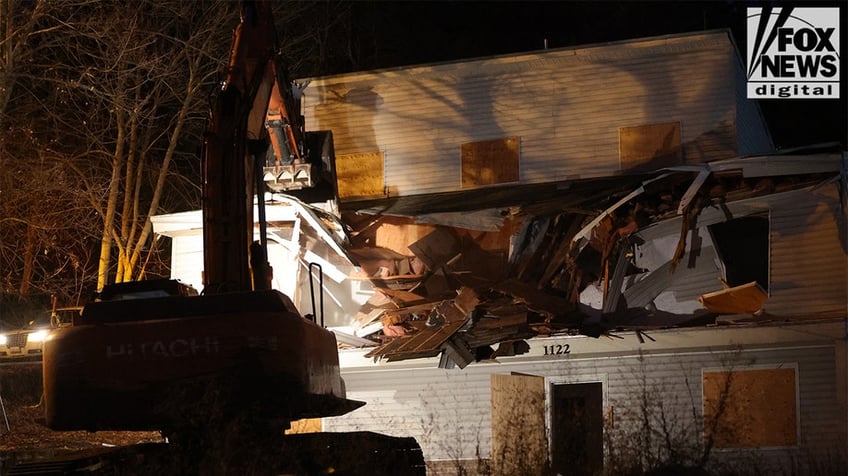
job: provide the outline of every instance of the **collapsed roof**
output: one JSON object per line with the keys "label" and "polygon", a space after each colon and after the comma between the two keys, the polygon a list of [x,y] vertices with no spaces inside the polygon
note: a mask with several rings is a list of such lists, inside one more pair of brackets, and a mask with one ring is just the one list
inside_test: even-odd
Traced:
{"label": "collapsed roof", "polygon": [[353,318],[354,335],[376,343],[368,356],[389,361],[441,355],[444,367],[526,352],[528,338],[555,334],[612,335],[619,331],[635,331],[643,339],[651,329],[745,321],[780,320],[844,314],[844,276],[841,285],[842,300],[825,298],[819,309],[776,305],[774,311],[763,303],[779,293],[774,287],[774,240],[781,239],[780,225],[771,223],[772,211],[782,203],[827,202],[817,213],[833,214],[824,232],[808,224],[802,231],[836,243],[832,250],[844,275],[845,262],[843,193],[839,179],[844,159],[840,152],[803,151],[797,154],[756,156],[667,168],[640,174],[546,184],[510,186],[346,204],[341,216],[350,236],[347,253],[355,258],[376,292]]}

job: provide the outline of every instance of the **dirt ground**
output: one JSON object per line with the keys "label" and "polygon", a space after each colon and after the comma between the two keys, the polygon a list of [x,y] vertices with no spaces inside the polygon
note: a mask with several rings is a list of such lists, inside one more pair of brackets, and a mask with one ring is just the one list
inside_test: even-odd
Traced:
{"label": "dirt ground", "polygon": [[[0,365],[0,396],[3,404],[0,413],[0,476],[5,476],[14,465],[25,464],[17,469],[27,471],[47,465],[84,464],[87,469],[104,462],[97,474],[141,475],[198,474],[267,474],[321,474],[338,469],[337,474],[424,475],[424,461],[417,443],[413,439],[395,438],[365,432],[304,434],[285,437],[259,432],[256,437],[241,441],[249,434],[240,431],[219,440],[185,440],[182,445],[172,442],[167,445],[145,445],[141,443],[162,443],[162,436],[157,432],[78,431],[66,432],[53,431],[43,425],[41,364],[37,362],[33,364]],[[357,458],[351,458],[351,449],[356,451]],[[121,447],[121,451],[110,448]]]}
{"label": "dirt ground", "polygon": [[0,365],[0,398],[2,402],[0,409],[0,459],[21,458],[27,459],[36,458],[40,455],[48,456],[64,452],[111,446],[121,446],[147,442],[158,442],[163,440],[158,432],[125,432],[107,431],[95,432],[77,431],[65,432],[53,431],[43,425],[43,409],[40,404],[42,387],[40,362],[22,364]]}

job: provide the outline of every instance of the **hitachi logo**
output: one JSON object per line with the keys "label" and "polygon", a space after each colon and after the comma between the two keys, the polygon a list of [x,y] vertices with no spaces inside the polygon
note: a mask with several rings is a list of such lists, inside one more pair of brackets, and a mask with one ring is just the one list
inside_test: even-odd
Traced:
{"label": "hitachi logo", "polygon": [[160,359],[177,358],[189,356],[214,354],[220,351],[218,339],[214,337],[194,337],[182,339],[160,340],[136,343],[107,344],[106,349],[106,359],[121,358]]}

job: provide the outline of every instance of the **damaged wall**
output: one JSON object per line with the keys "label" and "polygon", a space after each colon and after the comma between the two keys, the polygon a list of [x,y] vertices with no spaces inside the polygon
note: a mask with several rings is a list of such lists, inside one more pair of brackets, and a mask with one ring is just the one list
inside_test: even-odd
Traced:
{"label": "damaged wall", "polygon": [[[577,181],[551,201],[538,201],[504,210],[502,230],[495,233],[413,223],[415,219],[378,215],[344,214],[352,233],[351,250],[378,291],[354,317],[354,333],[380,345],[366,355],[391,361],[442,355],[445,368],[526,352],[526,339],[555,334],[581,334],[595,337],[627,330],[643,330],[737,322],[780,322],[799,319],[844,318],[846,311],[846,252],[841,240],[845,226],[836,177],[841,158],[836,153],[804,156],[778,155],[716,161],[698,166],[646,174],[639,183],[626,176],[604,183]],[[478,304],[465,308],[460,301],[472,291]],[[441,311],[457,304],[465,314],[453,317]]]}
{"label": "damaged wall", "polygon": [[[278,244],[271,253],[278,288],[291,296],[303,314],[312,312],[307,264],[315,261],[323,266],[327,325],[354,336],[356,345],[374,345],[367,357],[397,360],[442,356],[446,368],[527,352],[527,338],[559,334],[599,336],[624,331],[735,322],[777,322],[799,319],[844,318],[846,310],[845,222],[835,175],[842,158],[835,154],[762,156],[711,162],[694,167],[593,181],[575,181],[551,198],[495,210],[502,224],[496,232],[417,223],[414,218],[344,212],[341,221],[300,204],[302,210],[285,220],[271,221],[271,239]],[[191,269],[200,275],[200,254],[177,243],[175,271]],[[197,260],[195,267],[186,268],[185,260]],[[199,222],[191,232],[199,235]],[[343,222],[347,233],[339,235]]]}
{"label": "damaged wall", "polygon": [[[848,280],[848,255],[841,237],[845,229],[844,213],[841,209],[838,182],[830,183],[727,203],[724,208],[712,207],[703,209],[697,219],[699,235],[709,235],[708,227],[734,219],[753,216],[758,216],[767,221],[767,260],[764,264],[768,282],[761,283],[768,293],[768,298],[763,307],[767,319],[823,318],[844,317],[847,311],[848,297],[845,284]],[[681,260],[687,264],[665,280],[674,280],[678,289],[668,289],[678,293],[678,301],[697,302],[698,295],[721,289],[722,267],[715,252],[711,238],[707,237],[691,241],[702,244],[696,260],[691,260],[691,252]],[[679,236],[681,218],[672,218],[635,234],[648,243]],[[715,260],[714,273],[691,274],[691,261],[708,266]],[[682,288],[690,289],[689,295],[681,294]],[[625,291],[625,295],[635,295],[635,290]],[[641,301],[633,301],[636,306],[648,303]],[[744,238],[741,229],[736,241]],[[667,250],[668,243],[658,246]]]}

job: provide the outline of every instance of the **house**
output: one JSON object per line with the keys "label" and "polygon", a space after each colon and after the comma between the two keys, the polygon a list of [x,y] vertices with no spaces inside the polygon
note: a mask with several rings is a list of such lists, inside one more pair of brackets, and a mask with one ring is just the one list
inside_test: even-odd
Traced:
{"label": "house", "polygon": [[[274,195],[290,218],[268,218],[276,242],[290,254],[271,255],[272,265],[295,281],[276,283],[306,313],[311,312],[303,290],[318,274],[308,267],[315,257],[330,278],[322,288],[333,304],[325,324],[337,331],[348,397],[368,402],[362,410],[321,422],[326,431],[373,430],[418,438],[433,474],[455,474],[459,469],[500,474],[539,474],[546,464],[562,474],[613,473],[674,463],[715,468],[746,463],[765,472],[777,467],[808,471],[810,463],[843,469],[848,448],[846,318],[848,279],[845,152],[827,145],[776,153],[756,104],[745,98],[741,62],[728,32],[714,31],[313,79],[304,83],[303,102],[308,130],[333,130],[338,197],[334,213],[323,212],[289,197]],[[199,244],[183,247],[181,227],[162,228],[171,218],[159,216],[156,231],[174,236],[174,278]],[[195,215],[191,233],[199,237],[200,217]]]}
{"label": "house", "polygon": [[[504,278],[476,286],[461,264],[462,244],[443,268],[443,274],[470,288],[489,290],[470,305],[461,291],[452,302],[464,312],[441,312],[445,301],[384,310],[382,320],[393,335],[400,324],[414,330],[374,348],[341,350],[349,395],[369,402],[359,413],[324,421],[324,428],[332,431],[385,428],[419,438],[434,469],[438,459],[451,475],[455,464],[476,464],[482,459],[499,468],[496,473],[524,473],[549,452],[554,469],[574,475],[573,461],[585,458],[588,469],[637,461],[642,470],[675,457],[693,464],[707,458],[714,465],[747,464],[762,469],[820,461],[836,461],[844,455],[846,440],[846,269],[844,183],[845,156],[837,153],[739,157],[700,165],[700,171],[666,169],[608,199],[609,207],[585,217],[585,206],[524,217]],[[584,428],[594,439],[571,441],[571,427]],[[432,310],[439,310],[445,323],[427,326]],[[528,449],[528,431],[539,436]],[[680,197],[663,206],[665,194]],[[644,434],[655,434],[653,442],[638,439]],[[536,455],[515,464],[516,455]]]}

